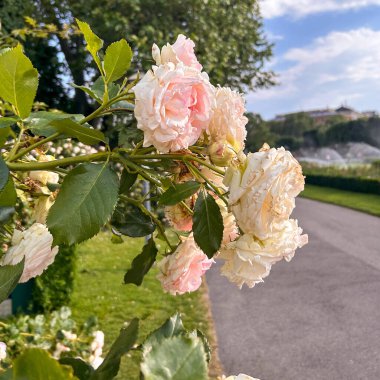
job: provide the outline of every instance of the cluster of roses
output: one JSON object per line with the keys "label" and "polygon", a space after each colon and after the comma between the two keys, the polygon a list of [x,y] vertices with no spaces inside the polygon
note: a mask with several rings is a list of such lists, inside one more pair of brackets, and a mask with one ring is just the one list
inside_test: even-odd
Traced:
{"label": "cluster of roses", "polygon": [[[161,153],[176,152],[188,149],[197,142],[208,149],[209,160],[215,165],[228,167],[224,179],[204,166],[200,168],[203,177],[224,192],[229,191],[228,209],[222,201],[218,200],[224,223],[224,232],[221,248],[215,257],[224,260],[222,273],[240,287],[246,283],[250,288],[268,276],[272,265],[284,258],[288,261],[292,258],[296,249],[307,243],[307,235],[303,235],[296,220],[288,219],[295,206],[295,198],[304,188],[304,179],[300,165],[285,148],[271,149],[266,144],[258,153],[243,154],[247,119],[244,115],[245,110],[243,96],[229,88],[213,87],[194,53],[194,43],[181,34],[173,45],[168,44],[161,49],[153,45],[152,54],[156,63],[134,88],[136,98],[135,113],[139,128],[144,132],[144,146],[153,146]],[[172,294],[181,294],[199,289],[201,278],[210,267],[214,261],[208,258],[196,244],[191,232],[171,255],[167,256],[158,264],[161,272],[158,277],[166,291]],[[186,206],[180,204],[166,208],[166,214],[172,225],[179,231],[192,231],[191,209],[194,205],[196,195],[186,201]],[[180,183],[194,178],[189,173],[179,178]]]}

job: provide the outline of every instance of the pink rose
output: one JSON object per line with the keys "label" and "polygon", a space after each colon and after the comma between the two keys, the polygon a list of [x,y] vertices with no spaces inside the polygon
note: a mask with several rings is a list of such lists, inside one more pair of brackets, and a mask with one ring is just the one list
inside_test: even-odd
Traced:
{"label": "pink rose", "polygon": [[164,259],[159,262],[158,266],[161,272],[158,277],[165,291],[173,295],[179,294],[183,294],[187,292],[192,292],[198,289],[202,282],[201,276],[209,269],[214,261],[205,255],[196,244],[191,233],[188,238],[184,239],[173,254],[165,257]]}
{"label": "pink rose", "polygon": [[152,50],[152,55],[158,66],[169,62],[176,64],[182,62],[186,66],[191,67],[197,70],[202,71],[202,65],[198,61],[194,51],[195,44],[192,40],[181,34],[177,38],[176,42],[172,45],[168,44],[162,47],[161,52],[156,44],[153,45]]}
{"label": "pink rose", "polygon": [[213,87],[210,83],[207,74],[202,73],[195,69],[179,64],[168,63],[158,67],[154,66],[152,70],[148,71],[142,79],[134,88],[136,98],[135,113],[138,128],[144,132],[144,147],[153,145],[158,150],[163,153],[176,151],[187,148],[195,143],[208,125],[211,118],[215,100]]}

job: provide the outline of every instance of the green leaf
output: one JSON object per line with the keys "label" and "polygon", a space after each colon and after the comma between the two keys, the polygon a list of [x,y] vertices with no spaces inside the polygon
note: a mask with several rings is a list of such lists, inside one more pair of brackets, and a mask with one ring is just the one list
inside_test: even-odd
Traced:
{"label": "green leaf", "polygon": [[68,119],[72,118],[78,121],[80,121],[84,116],[80,114],[71,114],[54,112],[43,111],[33,112],[25,121],[32,133],[39,136],[43,136],[48,137],[58,131],[52,125],[51,127],[51,122],[55,120]]}
{"label": "green leaf", "polygon": [[7,183],[4,188],[0,191],[0,207],[10,207],[14,206],[17,200],[17,195],[13,180],[11,176],[9,176],[8,179]]}
{"label": "green leaf", "polygon": [[150,334],[143,344],[145,350],[149,351],[153,346],[161,343],[164,339],[180,335],[186,333],[179,313],[177,313],[171,317],[159,328]]}
{"label": "green leaf", "polygon": [[8,167],[2,157],[0,157],[0,191],[4,188],[8,181],[9,174],[9,170]]}
{"label": "green leaf", "polygon": [[160,196],[159,203],[162,205],[174,205],[188,198],[197,192],[201,186],[200,183],[193,181],[189,181],[187,182],[173,185]]}
{"label": "green leaf", "polygon": [[115,81],[124,75],[130,66],[132,58],[132,51],[129,45],[125,39],[120,40],[108,46],[104,59],[104,69],[106,76],[107,82],[111,82]]}
{"label": "green leaf", "polygon": [[4,52],[0,56],[0,93],[2,98],[14,106],[18,116],[25,118],[30,114],[35,96],[37,91],[38,83],[38,72],[33,66],[31,62],[24,54],[21,47],[23,46],[19,45],[14,48]]}
{"label": "green leaf", "polygon": [[19,357],[17,357],[13,364],[13,380],[63,380],[78,379],[73,375],[71,367],[61,366],[58,361],[52,358],[47,351],[39,348],[26,349]]}
{"label": "green leaf", "polygon": [[122,194],[128,194],[130,190],[130,189],[136,181],[138,174],[136,173],[130,173],[125,169],[124,169],[121,176],[119,193]]}
{"label": "green leaf", "polygon": [[[99,99],[103,99],[104,97],[105,89],[105,85],[102,77],[98,77],[95,81],[91,88],[91,90]],[[111,99],[115,97],[118,93],[120,89],[119,85],[114,83],[110,83],[107,85],[108,91],[108,98]]]}
{"label": "green leaf", "polygon": [[74,121],[70,119],[64,119],[62,120],[55,120],[50,123],[57,131],[68,136],[75,137],[81,142],[88,145],[93,145],[98,143],[101,141],[105,142],[105,136],[101,131],[89,128]]}
{"label": "green leaf", "polygon": [[10,127],[0,127],[0,148],[2,148],[6,142],[10,133]]}
{"label": "green leaf", "polygon": [[5,128],[11,126],[16,123],[17,123],[18,119],[10,117],[0,117],[0,128]]}
{"label": "green leaf", "polygon": [[157,249],[153,239],[151,237],[143,248],[142,253],[135,257],[132,262],[131,268],[126,273],[124,277],[124,283],[127,284],[132,283],[138,286],[142,284],[144,276],[146,275],[156,260],[158,250]]}
{"label": "green leaf", "polygon": [[89,51],[97,65],[100,71],[102,71],[100,60],[98,55],[98,51],[103,47],[103,42],[91,29],[89,25],[85,22],[76,19],[79,28],[83,34],[85,40],[87,44],[87,50]]}
{"label": "green leaf", "polygon": [[0,266],[0,303],[7,299],[9,295],[14,289],[17,285],[20,278],[23,272],[25,259],[24,259],[15,265],[10,265]]}
{"label": "green leaf", "polygon": [[63,244],[70,245],[81,242],[92,237],[99,232],[100,228],[104,225],[111,215],[117,202],[119,182],[117,175],[105,164],[97,164],[90,163],[79,165],[74,169],[65,177],[60,191],[54,204],[50,210],[47,220],[47,225],[50,231],[53,235],[55,244]]}
{"label": "green leaf", "polygon": [[95,371],[93,367],[84,361],[80,358],[66,357],[64,357],[59,360],[60,363],[64,365],[71,366],[73,370],[75,376],[80,380],[88,380],[90,377]]}
{"label": "green leaf", "polygon": [[220,247],[223,235],[224,226],[223,225],[223,219],[218,205],[214,199],[209,193],[205,197],[205,192],[200,192],[194,207],[193,222],[193,228],[194,238],[199,247],[204,251],[210,259],[217,252]]}
{"label": "green leaf", "polygon": [[123,225],[116,226],[121,233],[128,236],[133,237],[142,237],[151,234],[155,229],[155,225],[152,221],[150,217],[144,213],[136,206],[131,206],[130,211],[125,217]]}
{"label": "green leaf", "polygon": [[122,129],[119,133],[118,141],[118,145],[124,148],[132,148],[134,145],[143,140],[143,132],[135,126],[131,127],[127,126],[129,127],[127,128]]}
{"label": "green leaf", "polygon": [[136,341],[138,336],[139,323],[138,319],[134,318],[129,324],[126,328],[122,328],[118,337],[111,347],[108,353],[103,362],[97,369],[90,379],[91,380],[110,380],[114,378],[117,374],[119,370],[120,365],[121,357],[125,354],[132,348]]}
{"label": "green leaf", "polygon": [[208,374],[206,357],[202,340],[195,336],[178,335],[164,339],[158,344],[153,345],[150,350],[144,349],[143,356],[143,360],[141,364],[141,371],[145,380],[208,380]]}
{"label": "green leaf", "polygon": [[91,98],[95,100],[99,103],[101,104],[102,103],[102,99],[98,97],[98,96],[92,89],[85,86],[83,86],[77,85],[73,83],[69,84],[73,87],[81,90],[88,94]]}
{"label": "green leaf", "polygon": [[13,207],[0,207],[0,225],[3,224],[7,223],[11,217],[14,213],[15,212],[15,208]]}

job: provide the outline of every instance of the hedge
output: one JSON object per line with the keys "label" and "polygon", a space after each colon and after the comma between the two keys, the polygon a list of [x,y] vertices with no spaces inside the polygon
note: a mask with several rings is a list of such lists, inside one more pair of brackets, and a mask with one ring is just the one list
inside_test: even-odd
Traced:
{"label": "hedge", "polygon": [[68,247],[66,246],[60,246],[59,252],[56,257],[54,263],[47,268],[42,275],[35,278],[32,290],[31,309],[35,312],[49,312],[58,309],[62,306],[67,306],[70,302],[71,295],[73,291],[76,262],[76,257],[75,246]]}
{"label": "hedge", "polygon": [[343,177],[326,175],[314,174],[310,174],[306,173],[306,183],[309,184],[340,189],[349,191],[374,194],[380,195],[380,180],[376,179],[365,178],[355,177]]}

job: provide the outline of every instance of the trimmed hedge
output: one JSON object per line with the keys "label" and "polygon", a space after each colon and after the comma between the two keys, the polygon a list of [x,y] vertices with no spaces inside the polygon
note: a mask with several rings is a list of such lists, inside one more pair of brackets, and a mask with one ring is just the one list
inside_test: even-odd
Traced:
{"label": "trimmed hedge", "polygon": [[59,252],[56,257],[54,263],[47,268],[42,275],[35,278],[32,291],[31,308],[35,312],[48,312],[59,309],[60,307],[69,305],[74,285],[74,280],[76,264],[76,247],[74,246],[69,247],[65,246],[60,246]]}
{"label": "trimmed hedge", "polygon": [[327,187],[337,188],[338,189],[356,192],[374,194],[380,195],[380,180],[376,179],[365,178],[355,177],[342,177],[325,175],[315,174],[310,174],[306,173],[306,183],[309,184]]}

